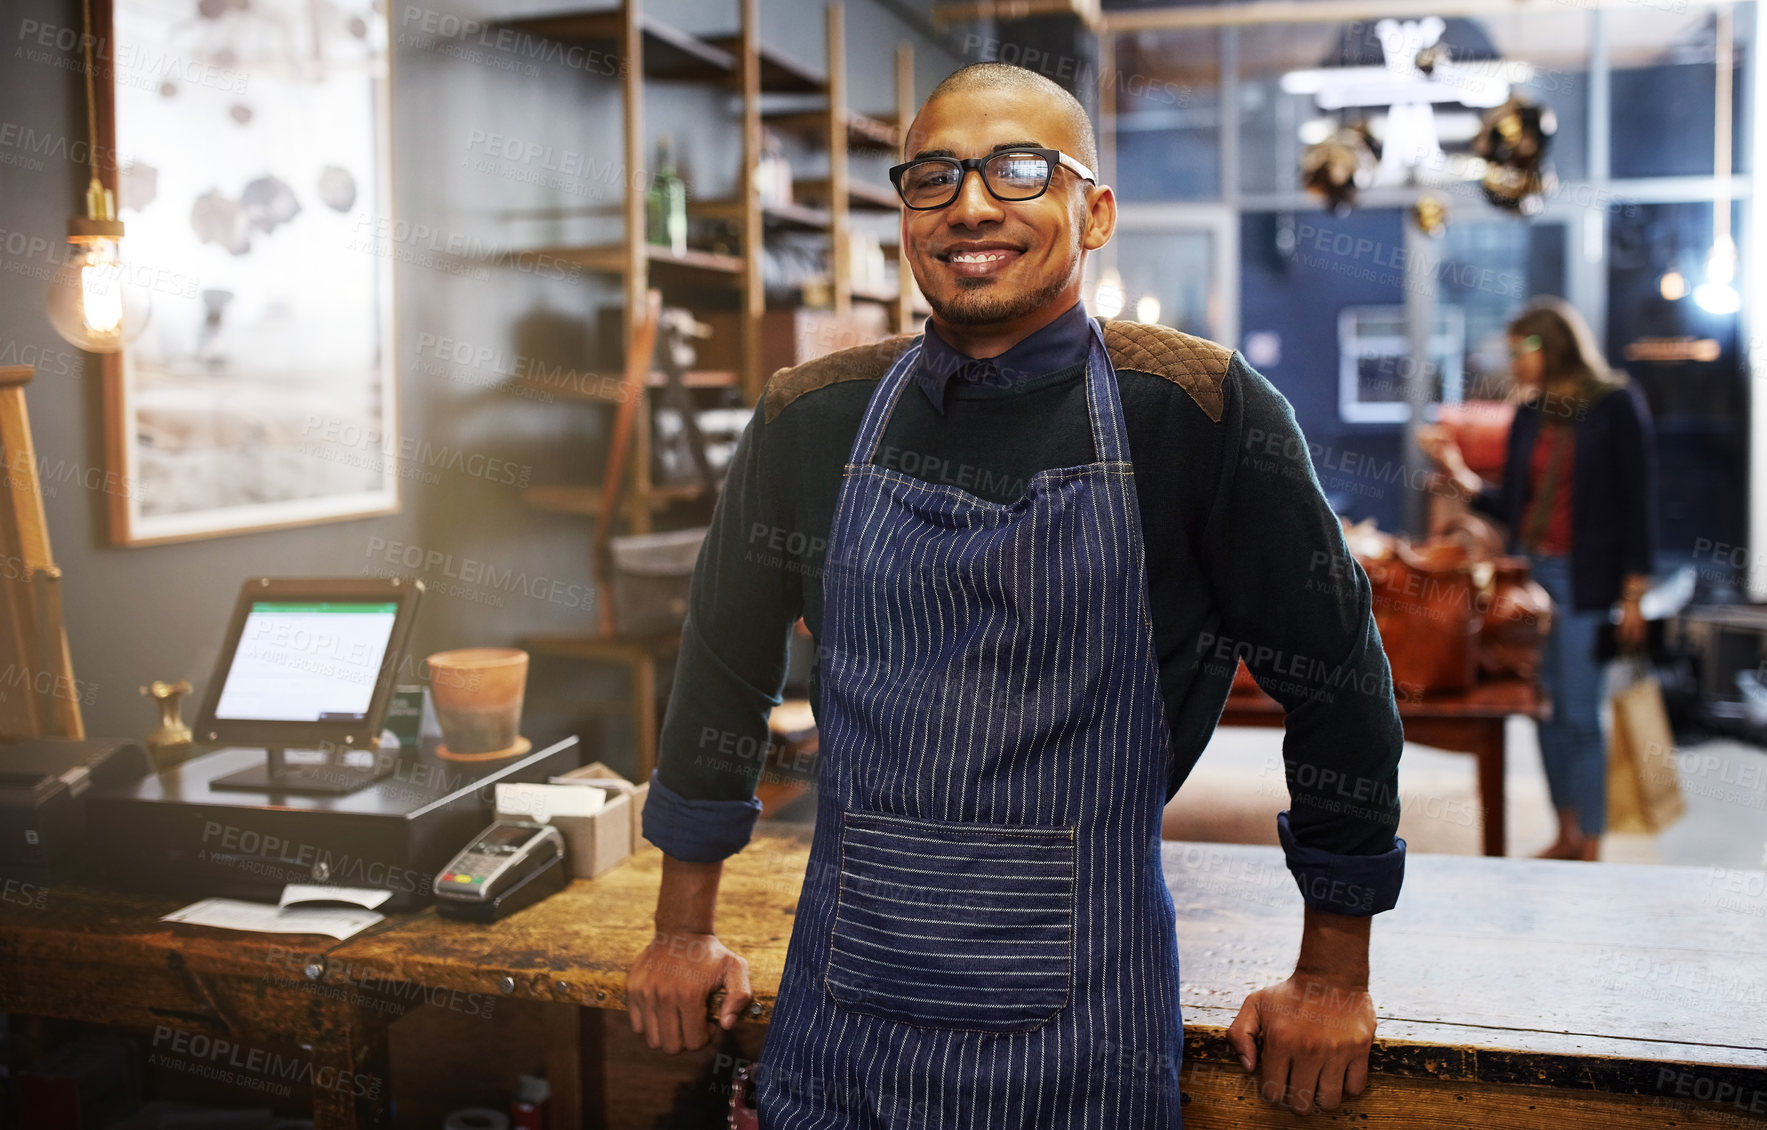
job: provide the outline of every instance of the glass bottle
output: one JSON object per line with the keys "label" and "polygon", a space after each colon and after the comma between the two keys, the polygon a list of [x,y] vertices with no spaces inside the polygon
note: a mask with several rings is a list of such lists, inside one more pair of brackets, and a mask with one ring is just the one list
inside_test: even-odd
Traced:
{"label": "glass bottle", "polygon": [[656,168],[646,195],[647,242],[670,248],[672,255],[685,254],[687,229],[686,206],[686,184],[675,169],[670,136],[664,135],[659,138]]}

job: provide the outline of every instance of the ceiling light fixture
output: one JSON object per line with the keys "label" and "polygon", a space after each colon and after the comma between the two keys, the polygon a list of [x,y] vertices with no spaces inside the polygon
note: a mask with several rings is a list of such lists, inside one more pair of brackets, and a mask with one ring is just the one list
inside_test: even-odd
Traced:
{"label": "ceiling light fixture", "polygon": [[83,216],[70,217],[67,227],[68,248],[65,259],[51,280],[47,314],[57,333],[74,346],[93,353],[117,353],[144,329],[152,307],[146,289],[133,282],[121,255],[120,243],[125,230],[117,218],[113,193],[100,180],[90,1],[83,4],[84,69],[87,101],[88,153],[91,171]]}

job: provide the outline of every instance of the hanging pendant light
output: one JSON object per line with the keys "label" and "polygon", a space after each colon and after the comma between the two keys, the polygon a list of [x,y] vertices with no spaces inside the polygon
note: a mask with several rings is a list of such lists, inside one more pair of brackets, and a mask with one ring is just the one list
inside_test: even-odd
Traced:
{"label": "hanging pendant light", "polygon": [[113,192],[103,187],[99,175],[90,2],[86,0],[83,7],[89,157],[91,168],[84,215],[70,218],[67,227],[68,247],[65,260],[51,279],[47,313],[53,327],[70,344],[93,353],[116,353],[136,338],[145,327],[151,312],[151,299],[146,289],[135,282],[120,250],[125,226],[117,219]]}
{"label": "hanging pendant light", "polygon": [[1694,300],[1701,308],[1715,315],[1731,315],[1740,311],[1741,299],[1733,285],[1737,261],[1737,251],[1730,231],[1731,123],[1732,80],[1734,43],[1731,8],[1727,5],[1718,10],[1716,17],[1715,138],[1714,175],[1720,187],[1713,203],[1713,243],[1706,262],[1706,282],[1694,289]]}

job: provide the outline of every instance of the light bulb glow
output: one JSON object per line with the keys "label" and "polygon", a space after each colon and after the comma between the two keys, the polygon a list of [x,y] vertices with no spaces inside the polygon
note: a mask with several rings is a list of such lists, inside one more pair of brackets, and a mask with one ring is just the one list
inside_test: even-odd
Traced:
{"label": "light bulb glow", "polygon": [[1708,282],[1697,287],[1694,292],[1695,301],[1703,309],[1712,314],[1723,315],[1735,314],[1739,311],[1741,303],[1740,296],[1736,290],[1727,283]]}
{"label": "light bulb glow", "polygon": [[1659,284],[1660,295],[1667,301],[1676,301],[1686,297],[1688,290],[1687,280],[1679,271],[1670,270],[1661,277]]}
{"label": "light bulb glow", "polygon": [[1717,238],[1708,256],[1706,273],[1709,282],[1717,284],[1730,284],[1735,279],[1736,263],[1736,248],[1733,240],[1728,235]]}
{"label": "light bulb glow", "polygon": [[1136,320],[1145,323],[1153,324],[1159,322],[1161,311],[1161,305],[1158,297],[1150,293],[1142,295],[1136,306]]}
{"label": "light bulb glow", "polygon": [[92,261],[80,269],[83,323],[87,331],[96,336],[119,335],[123,317],[121,286],[121,273],[114,242],[106,240],[96,242]]}
{"label": "light bulb glow", "polygon": [[145,288],[132,280],[116,240],[104,238],[70,239],[66,258],[50,282],[48,313],[53,327],[67,342],[87,351],[101,353],[117,353],[146,327],[152,302]]}
{"label": "light bulb glow", "polygon": [[1120,275],[1114,267],[1105,271],[1099,280],[1095,290],[1094,303],[1097,314],[1106,319],[1113,319],[1119,316],[1124,308],[1125,296]]}

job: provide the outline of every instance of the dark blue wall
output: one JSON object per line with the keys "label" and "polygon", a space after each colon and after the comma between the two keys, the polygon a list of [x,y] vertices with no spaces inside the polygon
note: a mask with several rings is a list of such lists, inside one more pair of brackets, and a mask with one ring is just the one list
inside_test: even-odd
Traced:
{"label": "dark blue wall", "polygon": [[1280,336],[1280,360],[1259,370],[1290,400],[1303,431],[1316,454],[1322,486],[1339,510],[1354,519],[1373,516],[1384,529],[1399,529],[1405,507],[1400,484],[1391,476],[1402,451],[1398,425],[1355,425],[1343,423],[1338,410],[1338,315],[1345,307],[1367,305],[1403,305],[1403,216],[1398,210],[1361,210],[1341,218],[1323,212],[1246,214],[1241,219],[1241,342],[1253,333],[1272,332]]}

